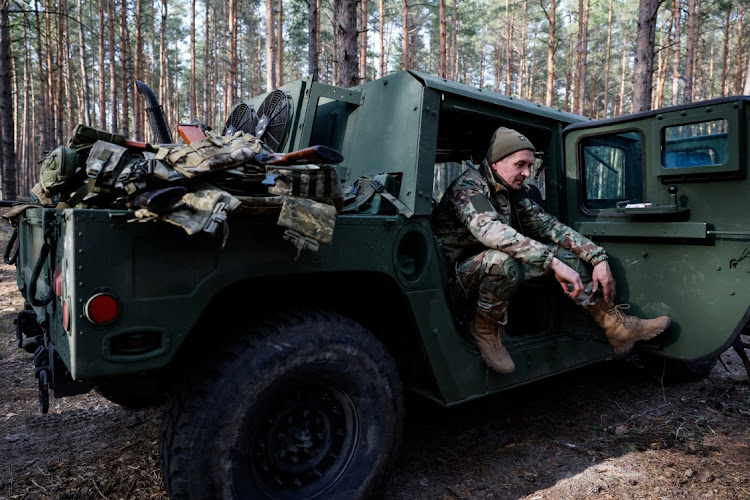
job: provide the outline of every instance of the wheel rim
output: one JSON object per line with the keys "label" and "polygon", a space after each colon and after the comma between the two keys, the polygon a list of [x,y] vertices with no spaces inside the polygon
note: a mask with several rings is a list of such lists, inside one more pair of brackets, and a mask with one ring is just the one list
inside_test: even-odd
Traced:
{"label": "wheel rim", "polygon": [[345,471],[355,450],[360,430],[354,405],[350,397],[342,390],[333,386],[316,385],[296,388],[284,394],[273,402],[265,413],[250,444],[251,470],[256,482],[266,495],[275,498],[313,498],[324,493],[336,483]]}

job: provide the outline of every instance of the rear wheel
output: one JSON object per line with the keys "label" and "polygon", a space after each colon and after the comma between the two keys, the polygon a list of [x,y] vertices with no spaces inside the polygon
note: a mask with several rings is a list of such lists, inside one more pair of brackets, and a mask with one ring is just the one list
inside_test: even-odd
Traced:
{"label": "rear wheel", "polygon": [[255,329],[243,332],[225,348],[195,382],[176,392],[165,413],[160,444],[162,468],[166,489],[171,498],[362,498],[375,494],[382,485],[400,439],[403,415],[402,389],[394,363],[384,346],[363,327],[336,314],[315,311],[278,317]]}

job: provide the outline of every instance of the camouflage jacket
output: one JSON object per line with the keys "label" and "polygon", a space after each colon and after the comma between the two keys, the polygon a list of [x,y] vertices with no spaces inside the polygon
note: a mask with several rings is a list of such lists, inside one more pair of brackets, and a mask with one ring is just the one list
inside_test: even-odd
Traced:
{"label": "camouflage jacket", "polygon": [[432,219],[433,230],[450,261],[467,258],[488,248],[499,250],[523,262],[545,270],[549,269],[554,253],[541,241],[551,241],[571,251],[584,260],[594,265],[607,258],[604,249],[559,221],[527,196],[527,187],[520,191],[510,191],[493,173],[485,160],[477,170],[471,169],[465,172],[452,183],[444,194]]}

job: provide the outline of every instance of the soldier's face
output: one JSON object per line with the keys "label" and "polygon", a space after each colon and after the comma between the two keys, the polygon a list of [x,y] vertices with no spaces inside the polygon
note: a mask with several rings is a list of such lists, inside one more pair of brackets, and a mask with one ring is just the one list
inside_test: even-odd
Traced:
{"label": "soldier's face", "polygon": [[515,190],[521,189],[524,182],[530,175],[530,170],[535,159],[534,154],[531,150],[520,150],[500,160],[492,165],[492,169],[504,180],[509,187]]}

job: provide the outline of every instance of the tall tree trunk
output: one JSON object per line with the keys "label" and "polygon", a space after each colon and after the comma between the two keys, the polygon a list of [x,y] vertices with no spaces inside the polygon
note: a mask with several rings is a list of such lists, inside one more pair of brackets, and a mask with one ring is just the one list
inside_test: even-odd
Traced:
{"label": "tall tree trunk", "polygon": [[737,56],[736,69],[736,73],[734,89],[734,93],[738,95],[741,91],[744,83],[743,67],[744,69],[743,58],[743,54],[744,50],[743,45],[743,35],[744,13],[744,4],[739,4],[739,18],[737,24],[737,47],[736,52]]}
{"label": "tall tree trunk", "polygon": [[514,23],[514,19],[513,12],[511,8],[510,0],[506,0],[506,36],[505,57],[506,63],[505,94],[509,96],[512,95],[512,78],[513,74],[512,65],[512,43]]}
{"label": "tall tree trunk", "polygon": [[0,171],[2,192],[0,196],[5,199],[15,200],[17,196],[17,178],[14,135],[12,95],[11,59],[11,43],[9,13],[9,1],[5,0],[0,5],[0,124],[0,156],[2,160],[2,167]]}
{"label": "tall tree trunk", "polygon": [[283,32],[283,0],[278,0],[277,25],[276,50],[277,81],[277,86],[280,86],[284,84],[284,78],[283,55],[284,51]]}
{"label": "tall tree trunk", "polygon": [[438,0],[439,10],[439,66],[438,75],[442,78],[447,78],[447,30],[446,7],[445,0]]}
{"label": "tall tree trunk", "polygon": [[162,0],[159,47],[159,67],[160,71],[159,86],[159,102],[164,108],[165,116],[169,116],[170,110],[168,106],[169,102],[169,78],[168,74],[169,72],[167,46],[166,36],[168,9],[167,0]]}
{"label": "tall tree trunk", "polygon": [[651,101],[653,75],[654,55],[655,31],[659,0],[640,0],[635,60],[634,65],[633,105],[635,113],[650,109]]}
{"label": "tall tree trunk", "polygon": [[357,47],[357,17],[356,0],[335,0],[334,5],[336,9],[335,37],[338,41],[339,53],[336,55],[339,62],[339,77],[336,85],[348,88],[357,85],[359,82],[358,76]]}
{"label": "tall tree trunk", "polygon": [[204,42],[203,81],[203,120],[208,123],[210,118],[209,97],[210,93],[209,89],[210,81],[210,47],[211,43],[210,30],[210,5],[208,0],[205,3]]}
{"label": "tall tree trunk", "polygon": [[[361,15],[359,43],[360,50],[359,53],[359,77],[361,83],[367,80],[367,63],[369,23],[368,20],[368,0],[360,0],[361,4]],[[445,0],[438,0],[439,2]]]}
{"label": "tall tree trunk", "polygon": [[107,20],[108,42],[108,48],[110,76],[110,87],[109,91],[111,95],[111,132],[119,132],[118,113],[119,103],[117,85],[117,68],[115,60],[115,46],[114,13],[114,0],[108,0],[107,5]]}
{"label": "tall tree trunk", "polygon": [[106,77],[105,54],[105,38],[106,34],[105,21],[105,12],[107,9],[107,0],[99,0],[99,68],[98,81],[99,101],[98,118],[99,128],[106,130],[107,126],[106,115],[106,89],[104,83]]}
{"label": "tall tree trunk", "polygon": [[523,99],[524,84],[526,64],[526,54],[527,32],[527,0],[522,0],[522,28],[520,47],[520,52],[519,56],[520,60],[519,68],[518,89],[518,97]]}
{"label": "tall tree trunk", "polygon": [[229,79],[227,93],[227,100],[225,108],[227,111],[238,99],[237,88],[238,48],[237,45],[238,24],[237,13],[237,0],[229,0],[229,13],[228,17],[229,29],[229,67],[227,72]]}
{"label": "tall tree trunk", "polygon": [[609,0],[608,21],[607,40],[606,49],[604,83],[604,101],[603,105],[605,118],[609,116],[609,94],[610,72],[611,53],[612,31],[613,0]]}
{"label": "tall tree trunk", "polygon": [[547,85],[545,103],[548,106],[552,106],[553,102],[553,98],[555,78],[554,56],[555,52],[556,9],[556,0],[550,0],[550,6],[549,11],[546,11],[549,27],[549,31],[547,57]]}
{"label": "tall tree trunk", "polygon": [[457,10],[457,0],[452,0],[451,32],[450,54],[449,61],[449,79],[456,80],[458,72],[457,42],[458,21]]}
{"label": "tall tree trunk", "polygon": [[[664,42],[664,30],[659,30],[659,43],[660,49],[658,53],[657,75],[657,79],[655,95],[653,100],[654,104],[654,108],[659,108],[663,107],[664,101],[664,93],[666,82],[667,67],[669,66],[670,49],[669,44]],[[670,15],[670,22],[667,29],[667,42],[673,26],[673,19]]]}
{"label": "tall tree trunk", "polygon": [[90,102],[88,75],[86,60],[86,43],[84,37],[82,14],[82,0],[77,0],[78,46],[78,51],[80,68],[81,88],[82,96],[81,103],[82,105],[79,109],[79,121],[87,126],[91,123]]}
{"label": "tall tree trunk", "polygon": [[580,42],[579,46],[580,50],[580,65],[578,69],[578,82],[577,87],[580,89],[578,105],[574,111],[582,116],[585,111],[585,94],[587,71],[588,32],[588,28],[590,4],[590,0],[581,1],[583,8],[581,14],[581,19]]}
{"label": "tall tree trunk", "polygon": [[[145,80],[143,54],[143,31],[142,27],[143,21],[143,13],[142,0],[135,0],[135,36],[134,59],[134,78],[140,80]],[[144,129],[144,116],[145,108],[143,99],[139,97],[133,99],[134,131],[134,137],[140,140],[145,140],[146,137]],[[131,93],[133,87],[131,83]]]}
{"label": "tall tree trunk", "polygon": [[673,51],[673,63],[672,90],[671,103],[673,106],[678,104],[679,100],[680,63],[681,25],[681,0],[674,0],[672,9],[673,29],[671,46]]}
{"label": "tall tree trunk", "polygon": [[618,110],[615,114],[615,116],[620,116],[624,114],[625,89],[625,85],[627,64],[628,57],[625,49],[623,46],[621,66],[620,89],[619,95]]}
{"label": "tall tree trunk", "polygon": [[190,30],[190,54],[191,60],[190,93],[190,119],[197,118],[197,65],[196,42],[196,0],[191,0],[190,21],[191,19]]}
{"label": "tall tree trunk", "polygon": [[696,0],[688,0],[688,30],[686,50],[686,56],[685,85],[683,91],[683,103],[691,103],[693,100],[693,79],[695,64],[695,48],[697,40],[697,19]]}
{"label": "tall tree trunk", "polygon": [[750,95],[750,58],[748,58],[748,68],[746,69],[745,82],[744,81],[743,95]]}
{"label": "tall tree trunk", "polygon": [[127,0],[121,0],[120,19],[121,68],[121,79],[122,107],[122,117],[121,128],[123,136],[130,137],[130,132],[129,102],[132,98],[132,76],[130,72],[131,64],[130,35],[129,35],[127,19]]}
{"label": "tall tree trunk", "polygon": [[314,81],[320,80],[318,34],[320,28],[319,19],[318,0],[309,0],[308,23],[308,71]]}
{"label": "tall tree trunk", "polygon": [[[36,99],[37,94],[40,102],[34,104],[31,109],[33,114],[32,119],[33,124],[32,131],[36,131],[38,127],[41,138],[41,151],[44,152],[51,149],[51,139],[50,141],[51,127],[48,118],[50,112],[48,102],[48,97],[46,73],[44,66],[45,56],[45,49],[42,34],[42,21],[40,17],[40,9],[38,3],[35,1],[35,22],[34,26],[35,32],[38,67],[38,75],[39,87],[38,92],[32,92],[32,99]],[[32,86],[34,83],[35,79],[31,78]]]}
{"label": "tall tree trunk", "polygon": [[[408,0],[403,0],[402,9],[402,69],[405,70],[411,68],[411,62],[409,56],[410,53],[409,44],[410,24],[409,19],[409,5]],[[343,0],[336,0],[341,1]]]}
{"label": "tall tree trunk", "polygon": [[386,59],[384,51],[384,37],[385,25],[384,0],[378,0],[379,23],[378,44],[377,48],[379,55],[379,59],[378,78],[384,77],[386,72]]}
{"label": "tall tree trunk", "polygon": [[274,0],[266,0],[266,51],[266,90],[270,91],[276,88],[276,77],[275,52],[276,45],[275,40],[274,11]]}
{"label": "tall tree trunk", "polygon": [[729,63],[729,51],[731,31],[730,30],[730,20],[733,7],[730,2],[727,6],[724,28],[724,34],[723,55],[722,59],[723,63],[722,70],[721,95],[722,97],[728,95],[728,85]]}

